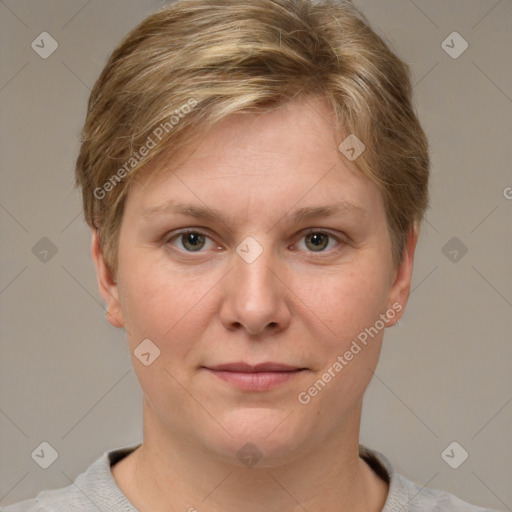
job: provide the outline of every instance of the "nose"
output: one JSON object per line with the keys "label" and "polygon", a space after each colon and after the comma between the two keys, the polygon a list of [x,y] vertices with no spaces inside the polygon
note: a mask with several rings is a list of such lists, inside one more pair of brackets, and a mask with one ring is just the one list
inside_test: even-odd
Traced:
{"label": "nose", "polygon": [[290,306],[291,302],[290,293],[283,281],[282,268],[269,251],[265,251],[254,261],[249,263],[237,254],[234,255],[234,268],[228,275],[224,284],[224,295],[220,315],[221,321],[227,330],[245,329],[252,336],[269,333],[276,333],[287,328],[290,322],[291,316]]}

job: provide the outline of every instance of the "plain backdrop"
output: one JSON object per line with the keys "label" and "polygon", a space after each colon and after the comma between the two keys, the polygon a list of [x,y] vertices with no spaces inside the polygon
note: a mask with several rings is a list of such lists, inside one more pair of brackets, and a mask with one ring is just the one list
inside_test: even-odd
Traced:
{"label": "plain backdrop", "polygon": [[[361,0],[356,2],[412,69],[418,112],[432,144],[432,203],[417,252],[412,295],[401,326],[387,331],[380,363],[366,396],[360,442],[384,453],[404,475],[425,486],[446,489],[471,502],[503,511],[512,509],[512,362],[512,240],[512,65],[512,2],[508,0]],[[123,332],[112,328],[105,320],[89,250],[90,235],[81,215],[79,195],[73,188],[73,170],[87,97],[110,52],[125,33],[162,4],[154,0],[5,0],[0,3],[0,43],[1,167],[0,217],[2,232],[0,287],[1,320],[0,399],[0,504],[6,505],[35,495],[40,490],[64,487],[106,450],[140,442],[142,422],[141,392],[132,369]],[[45,441],[57,451],[59,458],[47,469],[42,469],[30,455]],[[441,453],[455,440],[470,456],[455,470],[444,461]],[[42,58],[30,44],[47,31],[59,46],[48,58]]]}

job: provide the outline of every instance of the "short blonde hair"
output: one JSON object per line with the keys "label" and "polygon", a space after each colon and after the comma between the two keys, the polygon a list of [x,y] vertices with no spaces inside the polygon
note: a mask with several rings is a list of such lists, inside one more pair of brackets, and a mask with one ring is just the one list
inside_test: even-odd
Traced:
{"label": "short blonde hair", "polygon": [[178,155],[193,147],[201,134],[231,114],[263,113],[302,96],[320,96],[326,98],[333,109],[335,121],[345,134],[355,134],[367,148],[354,162],[360,170],[378,185],[383,195],[395,263],[399,264],[411,229],[417,228],[428,205],[429,158],[427,141],[412,105],[412,89],[408,68],[370,27],[364,15],[349,2],[341,0],[254,0],[240,3],[234,0],[178,0],[151,15],[127,35],[110,57],[91,93],[76,168],[76,183],[81,188],[85,218],[90,227],[97,230],[105,260],[112,270],[117,269],[117,247],[125,199],[132,181],[148,163],[164,152]]}

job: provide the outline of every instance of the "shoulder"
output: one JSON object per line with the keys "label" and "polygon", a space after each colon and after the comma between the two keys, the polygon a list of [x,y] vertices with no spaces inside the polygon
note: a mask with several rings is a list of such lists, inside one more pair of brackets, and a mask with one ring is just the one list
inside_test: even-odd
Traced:
{"label": "shoulder", "polygon": [[34,498],[18,502],[4,508],[1,512],[79,512],[88,511],[89,509],[84,502],[84,495],[80,496],[78,490],[73,484],[66,487],[49,491],[42,491]]}
{"label": "shoulder", "polygon": [[37,499],[28,499],[3,508],[2,507],[2,512],[47,512],[37,506]]}
{"label": "shoulder", "polygon": [[450,493],[446,491],[438,489],[426,488],[419,485],[398,474],[394,474],[394,493],[387,499],[393,502],[392,506],[388,510],[387,503],[382,512],[394,512],[400,510],[407,510],[407,512],[494,512],[489,509],[469,504]]}
{"label": "shoulder", "polygon": [[360,455],[380,477],[388,481],[389,487],[388,496],[382,512],[496,512],[489,509],[480,507],[467,503],[448,492],[441,490],[423,487],[396,473],[388,459],[380,453],[360,445]]}
{"label": "shoulder", "polygon": [[58,489],[41,491],[36,497],[13,504],[1,510],[4,512],[87,512],[92,511],[97,512],[98,508],[91,499],[93,496],[90,497],[79,490],[76,484],[83,479],[83,474],[77,478],[76,483],[66,487]]}
{"label": "shoulder", "polygon": [[138,445],[133,447],[122,448],[106,452],[77,477],[75,481],[68,486],[59,489],[42,491],[34,498],[18,502],[1,509],[1,512],[96,512],[100,511],[107,512],[113,511],[120,512],[136,512],[135,508],[131,505],[116,484],[111,472],[111,466],[136,449]]}

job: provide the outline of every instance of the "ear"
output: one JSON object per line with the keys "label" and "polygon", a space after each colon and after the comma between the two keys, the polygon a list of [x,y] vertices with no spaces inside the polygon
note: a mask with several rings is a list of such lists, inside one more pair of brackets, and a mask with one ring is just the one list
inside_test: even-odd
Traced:
{"label": "ear", "polygon": [[414,225],[410,230],[407,238],[407,242],[404,248],[400,265],[395,270],[392,285],[389,296],[388,309],[394,310],[397,314],[393,319],[388,321],[388,327],[394,325],[402,316],[409,298],[416,245],[418,240],[419,230],[418,226]]}
{"label": "ear", "polygon": [[92,235],[91,254],[95,265],[99,289],[101,295],[106,304],[106,317],[110,324],[120,328],[124,327],[124,321],[120,305],[118,285],[115,277],[104,259],[101,248],[97,230],[93,230]]}

